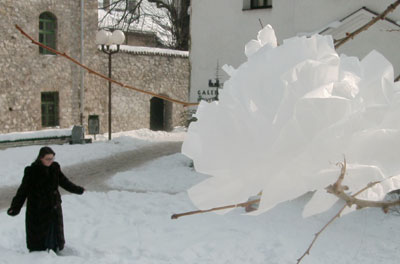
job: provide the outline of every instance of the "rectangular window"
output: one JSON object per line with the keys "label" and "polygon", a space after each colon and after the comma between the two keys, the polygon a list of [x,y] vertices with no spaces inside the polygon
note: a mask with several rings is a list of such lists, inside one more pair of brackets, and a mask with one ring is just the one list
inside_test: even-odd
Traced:
{"label": "rectangular window", "polygon": [[251,0],[251,4],[250,7],[251,9],[266,8],[271,8],[272,6],[272,0]]}
{"label": "rectangular window", "polygon": [[42,92],[41,95],[41,99],[42,121],[42,126],[45,127],[50,127],[59,126],[59,96],[58,92]]}

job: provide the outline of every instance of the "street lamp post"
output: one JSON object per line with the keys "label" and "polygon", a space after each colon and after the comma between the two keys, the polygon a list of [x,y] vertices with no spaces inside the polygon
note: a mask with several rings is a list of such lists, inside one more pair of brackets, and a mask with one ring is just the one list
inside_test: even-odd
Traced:
{"label": "street lamp post", "polygon": [[[116,30],[112,33],[104,30],[97,31],[96,39],[96,43],[101,45],[101,49],[104,53],[108,54],[108,68],[109,72],[108,75],[109,79],[108,99],[109,97],[108,110],[108,139],[111,140],[112,128],[112,116],[111,112],[112,102],[111,104],[112,98],[112,93],[111,88],[112,84],[111,80],[112,74],[112,55],[120,51],[120,45],[124,42],[125,38],[124,33],[120,30]],[[116,49],[111,49],[111,45],[116,45]]]}

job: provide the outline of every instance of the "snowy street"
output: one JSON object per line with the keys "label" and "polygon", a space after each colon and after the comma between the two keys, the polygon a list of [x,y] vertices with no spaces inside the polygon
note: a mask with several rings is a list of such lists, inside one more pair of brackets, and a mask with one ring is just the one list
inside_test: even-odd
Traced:
{"label": "snowy street", "polygon": [[156,159],[165,156],[174,154],[180,152],[182,142],[178,141],[179,142],[161,142],[153,143],[135,150],[117,153],[109,157],[95,160],[70,166],[63,169],[64,173],[74,182],[76,182],[85,187],[86,190],[91,191],[109,191],[115,189],[104,183],[109,178],[120,172],[124,172],[143,165]]}
{"label": "snowy street", "polygon": [[[179,152],[182,142],[172,142],[157,142],[141,148],[116,154],[105,158],[98,159],[83,163],[80,163],[63,168],[64,174],[72,181],[80,185],[85,186],[86,191],[108,191],[113,189],[104,183],[104,181],[118,172],[122,172],[141,165],[144,163],[157,158]],[[15,193],[18,186],[14,186],[0,187],[0,209],[4,209],[9,205],[11,200]]]}

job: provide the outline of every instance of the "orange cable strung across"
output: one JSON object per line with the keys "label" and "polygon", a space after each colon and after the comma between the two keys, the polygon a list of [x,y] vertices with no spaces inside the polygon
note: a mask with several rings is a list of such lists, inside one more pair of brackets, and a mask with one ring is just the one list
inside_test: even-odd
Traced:
{"label": "orange cable strung across", "polygon": [[76,64],[85,69],[90,73],[99,76],[99,77],[118,85],[122,87],[126,88],[142,93],[156,97],[164,100],[183,105],[185,107],[198,105],[198,103],[194,103],[186,102],[175,99],[160,95],[147,91],[130,86],[109,78],[106,76],[100,73],[95,71],[88,67],[82,64],[76,60],[67,55],[65,52],[63,53],[60,52],[34,40],[33,38],[26,33],[17,25],[15,25],[16,27],[20,32],[20,33],[29,39],[35,44],[52,52],[61,56],[62,56]]}

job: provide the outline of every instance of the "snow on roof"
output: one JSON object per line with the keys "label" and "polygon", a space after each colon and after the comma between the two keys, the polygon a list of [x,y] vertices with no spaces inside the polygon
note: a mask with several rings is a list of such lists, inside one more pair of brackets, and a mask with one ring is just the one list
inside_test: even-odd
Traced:
{"label": "snow on roof", "polygon": [[12,141],[28,139],[47,138],[70,136],[72,135],[72,128],[67,128],[69,129],[48,129],[35,131],[21,132],[17,132],[2,134],[0,134],[0,142],[3,141]]}
{"label": "snow on roof", "polygon": [[[183,57],[185,58],[189,56],[189,52],[187,51],[183,51],[170,49],[166,49],[149,47],[138,46],[120,45],[120,51],[139,55],[155,55],[166,56],[179,57]],[[110,46],[111,50],[116,50],[116,46]],[[101,50],[101,46],[99,45],[98,47],[100,51]]]}

